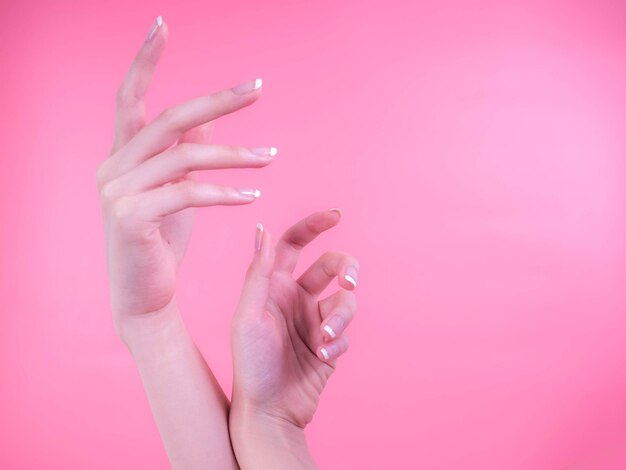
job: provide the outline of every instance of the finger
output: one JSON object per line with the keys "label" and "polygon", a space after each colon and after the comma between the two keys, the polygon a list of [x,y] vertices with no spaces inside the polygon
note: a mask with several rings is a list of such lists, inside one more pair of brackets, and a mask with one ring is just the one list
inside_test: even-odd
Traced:
{"label": "finger", "polygon": [[177,141],[183,134],[191,129],[249,105],[256,101],[261,95],[261,79],[256,79],[242,84],[230,89],[221,91],[214,94],[196,98],[165,110],[149,124],[144,127],[122,148],[113,157],[118,161],[115,170],[116,176],[123,174],[149,158],[165,150]]}
{"label": "finger", "polygon": [[113,146],[111,152],[113,154],[130,140],[145,124],[145,106],[144,99],[157,64],[166,46],[168,32],[167,28],[160,15],[153,24],[146,39],[134,59],[124,79],[117,92],[117,102],[115,116],[115,134]]}
{"label": "finger", "polygon": [[181,143],[150,159],[122,176],[116,181],[116,185],[128,194],[140,192],[184,177],[192,171],[232,168],[258,168],[270,164],[276,152],[274,147],[257,148]]}
{"label": "finger", "polygon": [[345,289],[352,290],[356,288],[357,276],[359,265],[358,261],[351,255],[346,253],[329,251],[320,256],[297,280],[298,284],[312,295],[317,296],[324,290],[335,277],[338,277],[340,286]]}
{"label": "finger", "polygon": [[337,225],[340,219],[342,214],[339,209],[334,208],[326,211],[317,212],[310,215],[301,220],[287,230],[278,242],[276,246],[276,256],[275,269],[292,273],[297,263],[301,250],[321,233]]}
{"label": "finger", "polygon": [[353,319],[356,312],[356,298],[353,292],[341,290],[319,302],[319,308],[323,321],[319,327],[322,334],[326,339],[331,340],[341,335],[346,329]]}
{"label": "finger", "polygon": [[238,189],[230,187],[203,183],[193,180],[184,180],[178,183],[168,185],[140,194],[119,199],[123,201],[130,201],[130,208],[137,219],[143,221],[160,223],[164,217],[190,207],[201,207],[217,205],[239,205],[253,202],[260,193],[254,189]]}
{"label": "finger", "polygon": [[328,363],[332,363],[339,357],[346,352],[349,346],[350,342],[348,335],[344,334],[331,341],[324,343],[317,348],[317,357],[321,360]]}
{"label": "finger", "polygon": [[254,256],[252,261],[248,268],[238,308],[238,313],[246,317],[257,315],[264,315],[266,303],[268,298],[273,267],[274,257],[274,248],[271,242],[271,237],[269,231],[265,229],[261,223],[258,223],[256,228],[254,244]]}

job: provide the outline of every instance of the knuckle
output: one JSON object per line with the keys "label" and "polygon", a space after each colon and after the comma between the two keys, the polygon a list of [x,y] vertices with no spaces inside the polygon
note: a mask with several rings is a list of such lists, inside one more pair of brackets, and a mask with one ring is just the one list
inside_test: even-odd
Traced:
{"label": "knuckle", "polygon": [[120,198],[112,204],[110,211],[110,218],[113,223],[118,227],[127,228],[131,226],[133,221],[133,207],[129,199],[124,198]]}
{"label": "knuckle", "polygon": [[198,194],[197,185],[192,181],[185,181],[177,184],[177,190],[180,196],[184,200],[185,205],[189,206],[193,206],[197,198]]}
{"label": "knuckle", "polygon": [[339,303],[342,307],[342,311],[343,309],[350,318],[356,310],[356,296],[353,291],[340,290],[338,295],[340,296]]}
{"label": "knuckle", "polygon": [[120,107],[126,107],[135,103],[137,99],[134,94],[124,82],[118,88],[116,92],[116,104]]}
{"label": "knuckle", "polygon": [[184,142],[176,145],[176,158],[180,160],[182,165],[186,168],[189,169],[193,168],[198,162],[198,155],[196,151],[197,149],[196,145],[189,143]]}
{"label": "knuckle", "polygon": [[336,260],[341,258],[342,257],[342,253],[338,251],[334,250],[328,250],[322,255],[320,260],[322,264],[322,265],[327,266],[331,265]]}
{"label": "knuckle", "polygon": [[117,186],[114,181],[105,183],[101,186],[100,191],[100,196],[102,203],[106,206],[112,205],[115,200],[118,191]]}
{"label": "knuckle", "polygon": [[344,302],[346,303],[350,306],[352,307],[356,307],[356,294],[352,291],[343,290],[339,292],[343,292]]}
{"label": "knuckle", "polygon": [[177,113],[175,108],[170,107],[165,109],[158,115],[158,121],[164,126],[168,128],[173,128],[176,126],[177,118]]}
{"label": "knuckle", "polygon": [[212,108],[217,109],[222,109],[228,106],[228,104],[232,101],[232,97],[230,94],[226,94],[219,92],[207,96],[207,105]]}
{"label": "knuckle", "polygon": [[237,159],[242,157],[242,148],[234,145],[227,145],[225,149],[225,153],[229,156]]}

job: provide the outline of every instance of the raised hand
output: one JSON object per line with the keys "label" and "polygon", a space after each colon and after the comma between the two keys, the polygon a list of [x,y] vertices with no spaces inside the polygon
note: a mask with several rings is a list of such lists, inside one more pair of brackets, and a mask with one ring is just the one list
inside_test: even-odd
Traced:
{"label": "raised hand", "polygon": [[[336,359],[347,350],[349,342],[345,330],[355,314],[356,302],[353,291],[356,287],[359,264],[353,256],[338,252],[326,252],[297,279],[293,279],[293,272],[302,249],[322,232],[336,225],[342,215],[337,209],[311,214],[286,231],[275,247],[267,230],[258,225],[254,258],[248,270],[239,305],[233,320],[232,335],[234,381],[230,420],[231,438],[239,464],[244,468],[300,468],[314,465],[307,451],[302,431],[314,416],[321,394],[336,365]],[[337,277],[341,289],[323,299],[319,299],[320,294]]]}
{"label": "raised hand", "polygon": [[206,144],[211,124],[215,119],[254,103],[261,95],[261,79],[256,79],[233,88],[197,98],[164,110],[146,126],[144,98],[155,67],[164,49],[167,38],[167,26],[159,19],[137,55],[117,93],[115,139],[110,156],[100,164],[97,174],[107,241],[107,257],[114,319],[118,332],[126,318],[160,311],[170,304],[174,296],[176,275],[191,233],[194,207],[217,205],[237,205],[252,203],[261,194],[257,189],[235,188],[195,181],[191,176],[193,171],[226,168],[261,167],[271,163],[275,148],[249,148]]}

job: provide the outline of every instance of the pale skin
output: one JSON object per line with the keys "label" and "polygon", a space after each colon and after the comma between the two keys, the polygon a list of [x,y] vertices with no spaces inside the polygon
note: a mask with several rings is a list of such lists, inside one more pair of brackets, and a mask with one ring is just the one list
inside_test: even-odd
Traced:
{"label": "pale skin", "polygon": [[[160,18],[154,24],[118,90],[114,142],[109,156],[100,164],[97,174],[105,233],[113,319],[116,331],[131,353],[137,365],[157,425],[173,469],[236,468],[315,468],[303,431],[313,417],[321,394],[336,365],[336,361],[349,347],[346,329],[356,312],[355,290],[359,265],[355,258],[343,252],[325,252],[297,280],[293,275],[300,252],[320,234],[338,224],[342,215],[338,208],[313,213],[290,227],[274,245],[270,232],[259,223],[256,230],[253,254],[232,324],[233,383],[231,404],[185,328],[175,297],[177,273],[190,238],[196,207],[251,204],[259,197],[257,188],[228,187],[197,181],[193,173],[221,168],[259,168],[269,165],[277,151],[271,147],[250,148],[209,144],[215,119],[252,104],[261,96],[261,83],[258,79],[206,96],[202,96],[164,110],[152,122],[146,123],[144,97],[168,36],[167,26]],[[323,299],[319,296],[337,278],[340,289]]]}

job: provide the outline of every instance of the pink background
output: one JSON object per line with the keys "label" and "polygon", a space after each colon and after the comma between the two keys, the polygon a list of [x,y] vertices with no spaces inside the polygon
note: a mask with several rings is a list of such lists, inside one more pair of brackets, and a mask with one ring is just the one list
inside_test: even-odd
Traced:
{"label": "pink background", "polygon": [[259,76],[265,80],[261,102],[218,123],[216,142],[246,145],[276,145],[280,151],[274,164],[264,170],[226,171],[206,176],[216,182],[260,187],[263,197],[252,206],[202,209],[179,283],[179,300],[189,327],[224,387],[230,390],[229,322],[251,254],[255,222],[261,221],[276,234],[311,211],[339,205],[346,215],[338,228],[319,239],[307,252],[299,271],[328,248],[350,251],[360,259],[359,312],[352,330],[353,346],[329,384],[308,435],[320,468],[561,469],[587,458],[589,468],[617,467],[626,447],[626,169],[625,156],[626,94],[626,5],[617,1],[458,2],[442,1],[187,1],[30,2],[13,0],[0,5],[1,128],[0,229],[0,463],[3,468],[126,469],[169,467],[132,359],[114,333],[109,310],[102,230],[94,170],[111,146],[115,90],[155,16],[162,13],[170,28],[170,41],[147,98],[151,117],[164,107]]}

